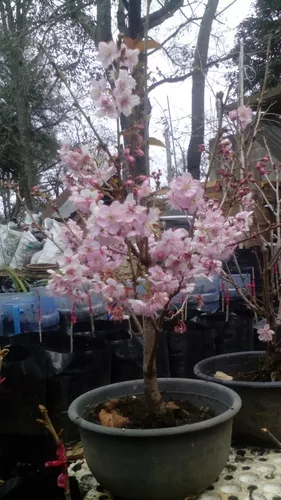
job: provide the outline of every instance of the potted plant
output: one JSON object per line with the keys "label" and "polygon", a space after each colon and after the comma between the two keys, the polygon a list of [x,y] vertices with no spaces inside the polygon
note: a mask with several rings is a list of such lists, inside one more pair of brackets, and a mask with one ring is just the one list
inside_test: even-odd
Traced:
{"label": "potted plant", "polygon": [[[133,111],[141,97],[133,93],[136,82],[131,72],[138,63],[138,50],[128,48],[120,36],[118,42],[100,43],[99,48],[100,58],[111,80],[110,89],[104,79],[93,82],[92,95],[97,104],[99,116],[109,116],[119,120],[121,114],[128,116],[132,114],[132,126],[125,132],[126,147],[122,149],[118,140],[118,154],[112,154],[94,129],[100,145],[97,152],[91,153],[84,148],[72,151],[65,145],[61,151],[61,158],[67,168],[66,183],[72,198],[84,219],[84,230],[80,229],[73,221],[65,225],[65,236],[69,244],[60,262],[60,272],[52,271],[49,287],[52,293],[71,296],[74,303],[86,299],[87,293],[92,290],[103,295],[112,319],[121,321],[126,313],[130,315],[132,326],[143,343],[143,380],[122,382],[90,391],[74,401],[69,410],[69,418],[79,426],[86,459],[94,476],[114,495],[130,499],[184,499],[187,495],[199,493],[216,479],[227,461],[231,439],[232,420],[240,407],[240,398],[226,387],[189,379],[157,379],[155,355],[157,343],[165,321],[176,320],[175,330],[180,336],[185,330],[184,313],[186,301],[193,288],[196,276],[211,277],[214,272],[221,273],[222,260],[230,257],[239,241],[247,236],[251,222],[251,210],[225,218],[216,203],[205,199],[205,193],[200,183],[187,173],[172,181],[167,197],[171,206],[191,216],[190,229],[162,230],[157,203],[161,172],[139,177],[135,172],[136,158],[145,154],[147,171],[149,172],[148,139],[143,140],[140,131],[148,125],[137,121]],[[186,299],[177,311],[170,313],[169,303],[180,292],[185,292]],[[119,271],[126,266],[126,272]]]}
{"label": "potted plant", "polygon": [[[251,154],[258,133],[263,137],[262,118],[263,94],[255,113],[248,107],[243,105],[229,113],[229,117],[235,124],[236,151],[232,149],[230,140],[223,138],[221,130],[218,134],[217,148],[213,155],[217,157],[219,153],[221,166],[218,184],[220,201],[223,209],[235,213],[242,204],[253,211],[253,224],[251,228],[251,239],[247,238],[244,243],[252,245],[252,254],[255,260],[259,276],[259,284],[253,266],[250,283],[246,285],[238,260],[234,253],[234,262],[236,266],[236,272],[240,277],[240,286],[235,283],[229,268],[225,268],[222,274],[226,294],[223,298],[224,304],[229,286],[236,289],[242,301],[253,315],[257,342],[255,351],[219,355],[199,362],[193,370],[197,378],[208,381],[215,381],[236,391],[242,398],[242,410],[234,421],[234,437],[244,443],[260,444],[271,441],[270,433],[281,441],[281,430],[279,424],[281,413],[280,397],[281,393],[281,361],[280,338],[281,313],[280,288],[281,264],[280,197],[280,167],[273,158],[264,137],[264,156],[250,170]],[[262,432],[265,427],[269,433]],[[228,312],[229,298],[226,307]]]}

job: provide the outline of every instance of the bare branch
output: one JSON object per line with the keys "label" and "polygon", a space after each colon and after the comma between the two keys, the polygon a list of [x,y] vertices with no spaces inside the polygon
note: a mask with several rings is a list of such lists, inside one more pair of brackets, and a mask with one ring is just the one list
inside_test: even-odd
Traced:
{"label": "bare branch", "polygon": [[[159,86],[168,83],[177,83],[185,81],[185,80],[193,75],[196,70],[195,67],[193,70],[183,75],[181,75],[173,77],[168,77],[161,80],[152,84],[149,88],[148,91],[150,92],[154,90]],[[237,52],[232,52],[232,53],[222,57],[215,60],[213,60],[206,64],[206,69],[213,67],[220,63],[230,59],[234,56],[238,54]]]}
{"label": "bare branch", "polygon": [[[170,0],[166,2],[165,2],[164,6],[158,10],[150,14],[149,19],[149,29],[155,28],[156,27],[160,25],[166,20],[173,16],[173,15],[179,8],[183,6],[183,1],[185,0]],[[142,18],[142,24],[145,25],[145,18]]]}

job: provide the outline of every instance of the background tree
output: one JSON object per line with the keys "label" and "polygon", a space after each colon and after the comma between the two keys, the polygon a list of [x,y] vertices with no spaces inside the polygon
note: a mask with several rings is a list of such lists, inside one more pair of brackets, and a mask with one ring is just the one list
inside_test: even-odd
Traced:
{"label": "background tree", "polygon": [[[244,41],[245,65],[246,69],[245,88],[246,92],[251,93],[260,92],[263,83],[265,72],[267,53],[267,47],[269,36],[271,40],[268,62],[268,67],[267,88],[274,87],[280,83],[281,71],[281,61],[280,57],[281,49],[281,26],[280,22],[281,14],[281,0],[256,0],[253,5],[253,11],[252,15],[246,18],[238,27],[235,46],[233,50],[236,53],[233,60],[237,67],[238,62],[239,42],[240,38]],[[237,78],[237,71],[231,72],[229,76],[231,80],[236,82]]]}
{"label": "background tree", "polygon": [[195,179],[200,179],[200,170],[201,154],[199,146],[204,143],[205,119],[205,92],[206,64],[207,64],[212,25],[215,18],[219,0],[208,0],[201,23],[199,31],[195,50],[194,59],[192,81],[192,107],[191,130],[191,135],[187,155],[187,166],[188,170]]}
{"label": "background tree", "polygon": [[[3,182],[13,179],[19,182],[21,196],[25,198],[28,207],[32,208],[33,200],[31,193],[32,187],[37,184],[45,190],[49,191],[56,186],[55,194],[57,190],[58,171],[61,167],[57,153],[62,136],[70,138],[70,142],[75,145],[73,130],[81,119],[74,102],[65,91],[64,86],[48,62],[43,47],[57,63],[71,83],[77,97],[82,100],[89,92],[89,74],[95,76],[95,59],[89,56],[94,51],[94,45],[81,28],[71,21],[62,4],[41,1],[1,0],[0,5],[0,159],[1,173],[0,177]],[[3,210],[6,218],[16,214],[20,205],[3,190]],[[78,143],[85,142],[83,135],[83,124],[80,124],[80,133]]]}

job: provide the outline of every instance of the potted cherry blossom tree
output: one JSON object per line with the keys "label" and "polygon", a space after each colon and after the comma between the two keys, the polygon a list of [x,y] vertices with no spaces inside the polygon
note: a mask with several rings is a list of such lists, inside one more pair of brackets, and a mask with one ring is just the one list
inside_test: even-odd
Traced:
{"label": "potted cherry blossom tree", "polygon": [[[79,426],[86,459],[95,477],[113,494],[128,499],[181,499],[204,489],[216,479],[227,461],[231,438],[232,419],[240,407],[239,397],[232,391],[220,385],[185,379],[157,379],[155,357],[156,345],[165,321],[174,319],[179,336],[185,329],[183,314],[185,302],[178,311],[170,313],[170,300],[180,292],[188,298],[193,289],[197,275],[212,278],[213,273],[221,274],[222,260],[230,258],[240,240],[248,236],[253,214],[247,210],[226,218],[216,202],[205,199],[205,193],[199,182],[188,173],[172,181],[166,198],[171,206],[192,217],[191,229],[163,230],[157,205],[157,193],[160,172],[146,177],[135,175],[136,156],[145,154],[148,162],[147,146],[148,140],[143,141],[140,131],[147,124],[140,123],[134,113],[134,107],[147,96],[135,95],[135,69],[138,64],[138,50],[128,48],[120,36],[118,42],[100,43],[99,48],[100,59],[110,81],[101,80],[93,82],[91,94],[97,106],[96,116],[119,119],[121,114],[134,116],[132,127],[126,131],[126,147],[122,149],[118,140],[117,152],[113,154],[96,132],[100,145],[97,151],[91,152],[84,148],[72,151],[65,145],[61,150],[61,158],[66,167],[65,183],[84,221],[84,231],[71,222],[64,234],[69,244],[61,262],[60,272],[52,271],[49,287],[52,293],[71,296],[74,303],[85,299],[92,290],[101,294],[107,303],[112,320],[122,320],[125,314],[131,317],[133,328],[143,341],[143,380],[124,382],[100,388],[83,395],[73,402],[69,410],[70,419]],[[124,263],[130,271],[124,276],[119,272]],[[210,459],[210,453],[215,453],[216,461]]]}
{"label": "potted cherry blossom tree", "polygon": [[280,165],[273,159],[265,138],[263,142],[266,153],[256,164],[254,170],[249,168],[250,156],[257,133],[263,136],[261,117],[262,96],[255,115],[248,106],[241,106],[229,113],[229,119],[233,122],[237,148],[233,151],[230,139],[220,137],[215,155],[220,157],[221,168],[218,183],[222,209],[232,213],[242,205],[253,212],[253,223],[251,230],[252,255],[255,260],[260,280],[260,286],[256,282],[257,277],[253,267],[251,273],[250,282],[246,283],[235,254],[236,273],[240,276],[240,286],[235,282],[228,267],[221,274],[224,280],[226,295],[229,287],[236,289],[238,295],[247,308],[253,315],[258,350],[254,351],[220,355],[198,362],[193,371],[198,378],[208,381],[216,381],[237,391],[243,402],[242,410],[234,420],[234,437],[244,443],[255,444],[273,443],[272,435],[280,441],[281,433],[279,422],[281,415],[280,395],[281,391],[281,357],[280,342],[281,308],[280,282],[281,270],[280,191]]}

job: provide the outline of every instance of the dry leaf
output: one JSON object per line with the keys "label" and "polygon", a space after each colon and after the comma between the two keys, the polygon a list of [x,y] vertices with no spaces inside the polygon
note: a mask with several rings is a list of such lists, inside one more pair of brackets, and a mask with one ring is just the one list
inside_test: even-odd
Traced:
{"label": "dry leaf", "polygon": [[150,146],[156,146],[165,148],[166,147],[164,143],[160,140],[157,139],[153,137],[152,137],[150,138],[149,138],[148,142]]}
{"label": "dry leaf", "polygon": [[178,410],[179,408],[174,401],[169,401],[169,403],[168,401],[166,405],[167,407],[168,408],[174,410]]}
{"label": "dry leaf", "polygon": [[148,50],[151,49],[161,48],[161,44],[158,42],[152,39],[148,39],[146,43],[145,44],[145,40],[138,40],[132,39],[128,37],[124,37],[123,39],[129,49],[137,49],[142,52],[146,49]]}
{"label": "dry leaf", "polygon": [[228,375],[223,372],[217,371],[214,376],[214,378],[224,380],[233,380],[233,377]]}
{"label": "dry leaf", "polygon": [[128,418],[122,416],[115,410],[108,411],[104,409],[102,409],[99,413],[99,419],[102,426],[108,427],[121,428],[126,427],[128,426],[130,422]]}
{"label": "dry leaf", "polygon": [[115,408],[119,401],[118,399],[111,399],[107,401],[104,405],[105,408],[109,410],[113,409],[114,408]]}
{"label": "dry leaf", "polygon": [[136,47],[138,50],[143,51],[153,49],[157,49],[162,47],[160,43],[152,39],[148,39],[146,43],[145,44],[145,40],[139,41]]}
{"label": "dry leaf", "polygon": [[71,445],[67,446],[66,453],[68,460],[73,460],[83,459],[84,457],[84,453],[81,442]]}
{"label": "dry leaf", "polygon": [[138,42],[138,40],[132,39],[128,37],[123,37],[123,40],[124,42],[127,46],[127,48],[132,49],[136,49]]}

